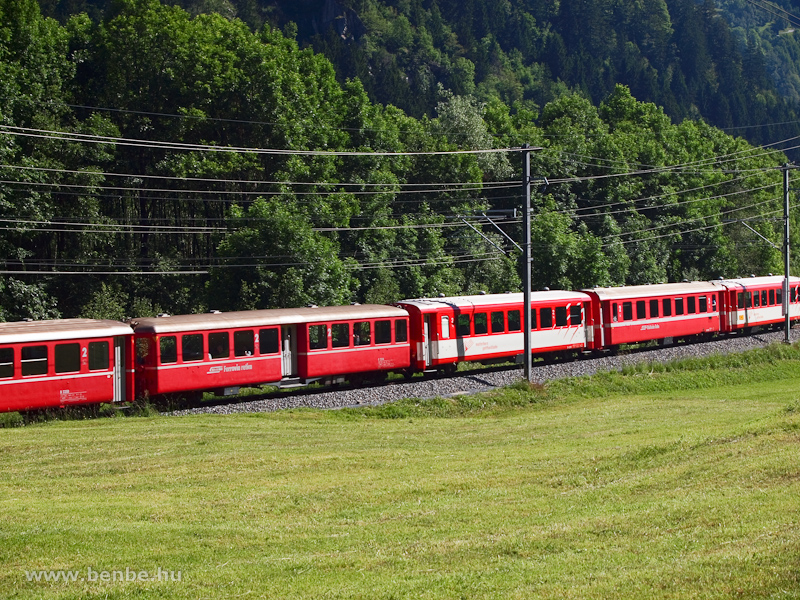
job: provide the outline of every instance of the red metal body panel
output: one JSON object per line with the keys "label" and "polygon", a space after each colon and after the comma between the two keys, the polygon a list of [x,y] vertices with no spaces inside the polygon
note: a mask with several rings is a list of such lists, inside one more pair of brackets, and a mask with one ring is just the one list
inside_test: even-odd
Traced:
{"label": "red metal body panel", "polygon": [[594,350],[620,345],[718,332],[721,326],[720,316],[721,312],[720,305],[723,288],[715,282],[686,282],[686,283],[633,286],[617,288],[596,288],[584,291],[592,297],[595,322]]}
{"label": "red metal body panel", "polygon": [[[304,380],[364,372],[407,368],[409,363],[408,341],[394,343],[395,323],[399,320],[407,325],[407,313],[394,307],[375,305],[354,305],[344,307],[281,309],[138,319],[132,322],[135,331],[138,357],[136,388],[138,394],[157,395],[279,382],[285,378]],[[391,343],[356,345],[352,339],[347,347],[333,348],[331,328],[337,325],[347,325],[352,328],[355,323],[369,323],[373,332],[376,322],[391,322]],[[325,329],[325,348],[310,349],[309,327]],[[185,337],[198,339],[198,344],[189,355],[184,351]],[[237,345],[237,335],[253,340],[244,353]],[[225,347],[215,351],[214,335],[226,338]],[[265,332],[271,333],[269,348],[263,344]]]}
{"label": "red metal body panel", "polygon": [[122,323],[84,319],[61,320],[0,324],[0,411],[30,410],[81,404],[133,400],[132,380],[129,376],[133,369],[132,354],[132,330]]}
{"label": "red metal body panel", "polygon": [[[722,331],[733,332],[751,328],[783,323],[785,320],[783,290],[785,279],[781,276],[760,277],[723,280],[718,283],[724,290],[723,312],[721,325]],[[800,319],[800,278],[791,277],[789,283],[790,290],[788,304],[791,320]]]}
{"label": "red metal body panel", "polygon": [[[360,319],[349,321],[333,321],[325,323],[313,323],[298,330],[299,356],[298,366],[299,376],[303,379],[310,379],[380,371],[402,370],[410,367],[410,345],[408,341],[396,342],[396,327],[392,326],[391,342],[378,344],[374,338],[368,343],[357,344],[351,332],[347,346],[333,347],[332,330],[333,325],[348,326],[352,332],[356,323],[369,323],[373,332],[375,328],[375,320]],[[324,348],[311,349],[309,341],[309,327],[324,326],[327,330],[327,342]],[[407,318],[404,314],[400,319],[407,324]]]}
{"label": "red metal body panel", "polygon": [[[524,352],[524,337],[522,325],[523,293],[402,300],[397,305],[408,311],[410,316],[411,350],[411,364],[416,371],[450,365],[464,361],[486,361],[514,357]],[[586,328],[591,315],[588,310],[589,296],[579,292],[545,292],[532,293],[531,307],[540,317],[531,333],[531,347],[534,352],[543,353],[586,348],[590,329]],[[558,325],[556,308],[567,314],[571,308],[579,309],[579,324],[567,320],[565,324]],[[541,310],[548,311],[550,324],[542,327]]]}

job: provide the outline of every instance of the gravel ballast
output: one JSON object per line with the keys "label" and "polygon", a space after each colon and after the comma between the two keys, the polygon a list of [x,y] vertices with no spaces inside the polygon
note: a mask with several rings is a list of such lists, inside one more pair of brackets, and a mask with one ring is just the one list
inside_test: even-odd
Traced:
{"label": "gravel ballast", "polygon": [[[250,400],[243,400],[170,412],[166,414],[177,416],[195,414],[226,414],[274,411],[302,407],[329,409],[357,406],[377,405],[405,398],[432,398],[475,393],[509,385],[523,379],[523,369],[511,367],[503,370],[481,370],[445,378],[434,377],[409,381],[400,380],[386,384],[357,389],[345,388],[314,393],[302,393]],[[650,361],[664,363],[678,359],[740,352],[782,342],[785,338],[785,331],[773,331],[746,336],[726,337],[703,343],[686,344],[616,355],[607,355],[568,362],[557,362],[546,364],[535,362],[532,373],[533,381],[540,383],[561,378],[589,375],[599,372],[621,369],[624,365]],[[792,330],[790,337],[792,343],[800,338],[800,330]]]}

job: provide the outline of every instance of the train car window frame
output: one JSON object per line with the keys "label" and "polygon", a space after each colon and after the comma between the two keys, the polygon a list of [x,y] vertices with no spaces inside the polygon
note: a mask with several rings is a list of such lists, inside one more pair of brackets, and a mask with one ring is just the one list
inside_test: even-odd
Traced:
{"label": "train car window frame", "polygon": [[372,342],[372,330],[370,321],[359,321],[354,323],[353,328],[353,338],[354,346],[369,346]]}
{"label": "train car window frame", "polygon": [[687,314],[697,314],[697,302],[695,296],[690,296],[686,298],[687,302]]}
{"label": "train car window frame", "polygon": [[181,335],[181,354],[182,362],[195,362],[202,361],[204,358],[205,343],[203,334],[195,333],[190,333]]}
{"label": "train car window frame", "polygon": [[521,310],[509,310],[507,315],[508,323],[508,332],[517,332],[522,331],[522,327]]}
{"label": "train car window frame", "polygon": [[767,290],[762,290],[761,293],[761,303],[762,307],[764,306],[768,306],[768,299]]}
{"label": "train car window frame", "polygon": [[558,306],[554,308],[555,316],[555,327],[565,327],[568,325],[567,310],[567,306]]}
{"label": "train car window frame", "polygon": [[618,310],[618,305],[616,302],[611,304],[611,317],[613,322],[617,322],[618,320],[619,315]]}
{"label": "train car window frame", "polygon": [[738,292],[737,295],[737,308],[740,309],[744,309],[745,307],[745,296],[744,292]]}
{"label": "train car window frame", "polygon": [[[395,319],[395,343],[408,342],[408,325],[406,319]],[[449,334],[449,327],[448,332]]]}
{"label": "train car window frame", "polygon": [[233,332],[234,357],[247,357],[252,356],[255,352],[255,335],[254,330],[246,329],[244,330],[237,330]]}
{"label": "train car window frame", "polygon": [[469,314],[462,314],[457,314],[456,325],[456,338],[471,337],[471,319]]}
{"label": "train car window frame", "polygon": [[450,339],[450,319],[449,315],[441,315],[440,321],[441,333],[441,339]]}
{"label": "train car window frame", "polygon": [[712,310],[714,313],[717,309],[717,298],[716,294],[712,294],[711,299],[711,304]]}
{"label": "train car window frame", "polygon": [[636,320],[642,320],[647,318],[646,309],[646,300],[637,300],[636,303]]}
{"label": "train car window frame", "polygon": [[569,307],[569,320],[571,326],[580,326],[582,323],[582,308],[580,304],[574,304]]}
{"label": "train car window frame", "polygon": [[[530,329],[533,330],[539,329],[539,325],[540,323],[537,319],[537,309],[532,308],[530,312]],[[539,309],[540,313],[542,309]]]}
{"label": "train car window frame", "polygon": [[21,373],[23,377],[47,375],[49,367],[49,360],[48,346],[41,344],[33,345],[23,346],[20,353]]}
{"label": "train car window frame", "polygon": [[279,328],[267,328],[265,329],[260,329],[258,333],[259,355],[268,355],[277,354],[281,352],[280,343]]}
{"label": "train car window frame", "polygon": [[230,358],[230,336],[228,331],[217,331],[208,334],[208,346],[209,358],[214,360]]}
{"label": "train car window frame", "polygon": [[474,335],[484,335],[488,334],[489,328],[488,321],[488,317],[486,312],[474,313],[473,319]]}
{"label": "train car window frame", "polygon": [[[551,308],[546,307],[539,309],[539,319],[540,329],[553,329],[553,316]],[[533,324],[533,318],[532,320],[532,326]]]}
{"label": "train car window frame", "polygon": [[110,345],[108,341],[94,341],[88,343],[88,365],[89,371],[100,371],[109,370],[110,366]]}
{"label": "train car window frame", "polygon": [[378,345],[386,345],[392,343],[391,320],[383,320],[376,320],[374,324],[375,344]]}
{"label": "train car window frame", "polygon": [[491,333],[495,334],[498,333],[505,333],[505,313],[502,311],[492,311],[490,315],[491,327]]}
{"label": "train car window frame", "polygon": [[173,364],[178,362],[177,345],[177,336],[161,336],[158,338],[159,346],[159,360],[160,364]]}
{"label": "train car window frame", "polygon": [[745,293],[745,308],[749,308],[748,309],[753,307],[752,292],[748,291],[746,292]]}
{"label": "train car window frame", "polygon": [[682,297],[674,298],[675,302],[675,316],[680,316],[685,314],[684,309],[684,298]]}
{"label": "train car window frame", "polygon": [[756,291],[752,293],[753,308],[754,307],[755,308],[760,307],[760,292]]}
{"label": "train car window frame", "polygon": [[15,353],[13,347],[0,348],[0,379],[9,379],[14,377],[14,363]]}
{"label": "train car window frame", "polygon": [[671,298],[663,298],[662,303],[662,313],[664,317],[671,317],[673,312],[672,310],[673,306],[672,307],[673,303]]}
{"label": "train car window frame", "polygon": [[708,312],[708,302],[707,297],[703,295],[698,297],[698,310],[700,313],[704,313]]}
{"label": "train car window frame", "polygon": [[650,312],[649,314],[650,318],[659,318],[659,303],[657,299],[651,299],[649,302],[649,308]]}
{"label": "train car window frame", "polygon": [[349,323],[333,323],[330,328],[331,334],[331,348],[343,348],[350,347],[350,327]]}
{"label": "train car window frame", "polygon": [[633,320],[633,305],[631,301],[627,301],[622,303],[622,321],[629,321]]}
{"label": "train car window frame", "polygon": [[776,291],[775,289],[771,289],[770,291],[769,289],[769,304],[773,306],[776,305]]}
{"label": "train car window frame", "polygon": [[77,373],[81,371],[81,347],[79,342],[71,342],[69,343],[59,343],[54,345],[54,370],[56,374],[73,373]]}
{"label": "train car window frame", "polygon": [[327,325],[323,324],[310,324],[308,327],[308,346],[309,350],[326,350],[328,347],[328,340]]}
{"label": "train car window frame", "polygon": [[781,305],[783,304],[782,295],[782,288],[778,288],[776,291],[776,305]]}

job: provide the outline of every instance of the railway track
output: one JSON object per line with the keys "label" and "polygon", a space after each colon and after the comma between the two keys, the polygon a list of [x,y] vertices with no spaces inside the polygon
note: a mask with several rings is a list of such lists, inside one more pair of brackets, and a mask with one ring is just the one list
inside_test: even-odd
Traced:
{"label": "railway track", "polygon": [[[291,392],[281,391],[253,396],[211,400],[180,407],[175,410],[165,410],[165,414],[177,416],[196,414],[225,414],[274,411],[302,407],[325,409],[378,405],[406,398],[433,398],[475,393],[509,385],[523,378],[522,370],[519,366],[510,364],[502,367],[480,368],[460,370],[452,377],[417,377],[409,381],[401,379],[375,384],[368,387],[331,386],[320,388],[303,388]],[[785,337],[784,331],[765,331],[749,335],[721,336],[707,342],[685,343],[664,347],[647,347],[614,355],[590,356],[571,361],[535,362],[532,373],[534,382],[542,383],[560,378],[590,375],[599,372],[622,369],[625,365],[652,361],[665,363],[676,359],[740,352],[782,342]],[[800,327],[790,331],[790,341],[800,341]]]}

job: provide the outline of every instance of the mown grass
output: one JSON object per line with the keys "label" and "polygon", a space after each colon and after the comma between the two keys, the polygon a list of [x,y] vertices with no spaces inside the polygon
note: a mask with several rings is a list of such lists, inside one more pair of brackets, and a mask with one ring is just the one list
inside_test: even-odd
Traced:
{"label": "mown grass", "polygon": [[[407,401],[374,408],[326,412],[303,410],[261,415],[129,418],[47,423],[0,431],[0,598],[800,598],[800,391],[800,350],[778,347],[741,356],[637,368],[533,388],[522,384],[493,393],[435,401]],[[25,571],[66,569],[85,579],[88,571],[158,571],[181,571],[181,582],[28,582]]]}

